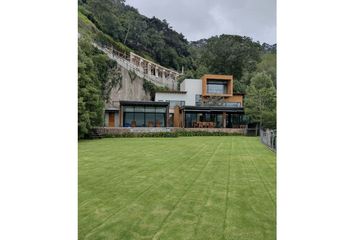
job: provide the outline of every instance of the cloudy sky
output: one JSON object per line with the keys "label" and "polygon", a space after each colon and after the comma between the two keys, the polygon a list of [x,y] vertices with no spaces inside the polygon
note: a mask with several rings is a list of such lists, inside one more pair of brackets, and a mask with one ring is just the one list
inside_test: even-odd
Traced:
{"label": "cloudy sky", "polygon": [[126,3],[138,9],[141,14],[150,17],[155,16],[161,19],[166,19],[173,29],[184,34],[189,41],[197,40],[224,33],[229,34],[234,34],[251,37],[256,41],[265,42],[271,44],[276,43],[276,0],[126,0]]}

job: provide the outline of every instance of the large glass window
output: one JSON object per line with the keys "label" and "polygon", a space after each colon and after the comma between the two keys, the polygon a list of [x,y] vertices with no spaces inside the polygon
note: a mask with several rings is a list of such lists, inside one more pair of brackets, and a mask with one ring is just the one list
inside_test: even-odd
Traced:
{"label": "large glass window", "polygon": [[165,114],[163,113],[156,113],[156,127],[165,127]]}
{"label": "large glass window", "polygon": [[144,106],[124,106],[123,109],[124,109],[123,118],[123,126],[126,127],[166,127],[166,111],[167,111],[166,107]]}
{"label": "large glass window", "polygon": [[145,116],[143,115],[146,115],[142,112],[143,113],[139,112],[135,112],[135,115],[136,127],[144,127],[145,125],[145,118],[144,120]]}
{"label": "large glass window", "polygon": [[207,84],[207,93],[212,94],[226,94],[227,92],[227,82],[225,81],[208,81]]}
{"label": "large glass window", "polygon": [[197,116],[196,113],[186,113],[185,116],[185,127],[188,128],[192,128],[194,124],[197,120]]}
{"label": "large glass window", "polygon": [[125,111],[123,118],[124,116],[123,126],[126,127],[131,127],[131,125],[134,120],[134,113],[126,112]]}
{"label": "large glass window", "polygon": [[[216,113],[210,112],[212,113],[205,112],[201,112],[195,113],[187,112],[185,115],[185,125],[187,128],[200,127],[204,127],[206,126],[211,127],[222,128],[223,126],[223,117],[222,113]],[[214,125],[206,124],[204,123],[214,123]]]}
{"label": "large glass window", "polygon": [[145,113],[145,126],[148,127],[155,127],[155,113]]}
{"label": "large glass window", "polygon": [[231,114],[227,114],[226,123],[227,128],[238,128],[242,126],[240,125],[246,125],[248,124],[248,120],[247,116],[246,116],[242,114],[233,114],[229,113]]}

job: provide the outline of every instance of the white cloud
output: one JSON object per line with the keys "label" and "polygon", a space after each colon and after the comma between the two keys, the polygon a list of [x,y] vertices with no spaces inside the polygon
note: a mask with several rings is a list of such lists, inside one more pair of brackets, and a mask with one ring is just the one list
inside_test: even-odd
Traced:
{"label": "white cloud", "polygon": [[257,41],[266,42],[272,44],[276,42],[276,0],[184,0],[126,0],[127,4],[137,8],[139,12],[149,17],[155,16],[161,19],[166,19],[175,30],[184,34],[189,41],[196,40],[224,33],[229,34],[245,35],[250,37]]}

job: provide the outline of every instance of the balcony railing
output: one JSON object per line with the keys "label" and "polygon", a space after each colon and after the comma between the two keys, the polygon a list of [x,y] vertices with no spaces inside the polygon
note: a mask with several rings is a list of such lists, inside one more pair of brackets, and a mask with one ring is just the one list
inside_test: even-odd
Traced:
{"label": "balcony railing", "polygon": [[197,101],[196,104],[196,106],[215,106],[226,107],[230,107],[241,108],[242,106],[243,105],[239,102],[211,102],[213,103],[209,102],[205,102]]}

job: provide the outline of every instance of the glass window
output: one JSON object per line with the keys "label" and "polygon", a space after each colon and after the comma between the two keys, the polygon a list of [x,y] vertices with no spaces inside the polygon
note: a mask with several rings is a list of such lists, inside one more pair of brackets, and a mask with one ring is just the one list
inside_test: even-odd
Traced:
{"label": "glass window", "polygon": [[165,121],[165,114],[163,113],[156,113],[156,127],[164,127],[166,126]]}
{"label": "glass window", "polygon": [[143,127],[145,126],[145,122],[144,117],[146,116],[144,116],[145,114],[144,113],[140,113],[136,112],[135,115],[136,127]]}
{"label": "glass window", "polygon": [[148,127],[155,127],[155,113],[145,113],[145,126]]}
{"label": "glass window", "polygon": [[197,113],[196,121],[202,122],[202,120],[203,122],[205,118],[204,117],[202,113]]}
{"label": "glass window", "polygon": [[152,112],[150,113],[155,113],[155,107],[147,106],[145,108],[145,112],[150,112],[148,113]]}
{"label": "glass window", "polygon": [[124,113],[124,119],[123,126],[126,127],[131,127],[132,123],[134,119],[134,113]]}
{"label": "glass window", "polygon": [[156,113],[165,113],[166,111],[166,107],[156,107]]}
{"label": "glass window", "polygon": [[135,106],[135,112],[145,112],[145,110],[144,106]]}
{"label": "glass window", "polygon": [[188,128],[192,128],[194,123],[197,121],[197,117],[196,113],[186,113],[185,116],[185,127]]}
{"label": "glass window", "polygon": [[207,91],[208,93],[217,94],[226,94],[227,92],[227,82],[225,81],[208,81],[207,86]]}
{"label": "glass window", "polygon": [[134,107],[132,106],[125,106],[123,107],[124,111],[125,112],[134,112]]}
{"label": "glass window", "polygon": [[223,118],[222,114],[216,114],[216,128],[222,128],[223,126]]}

